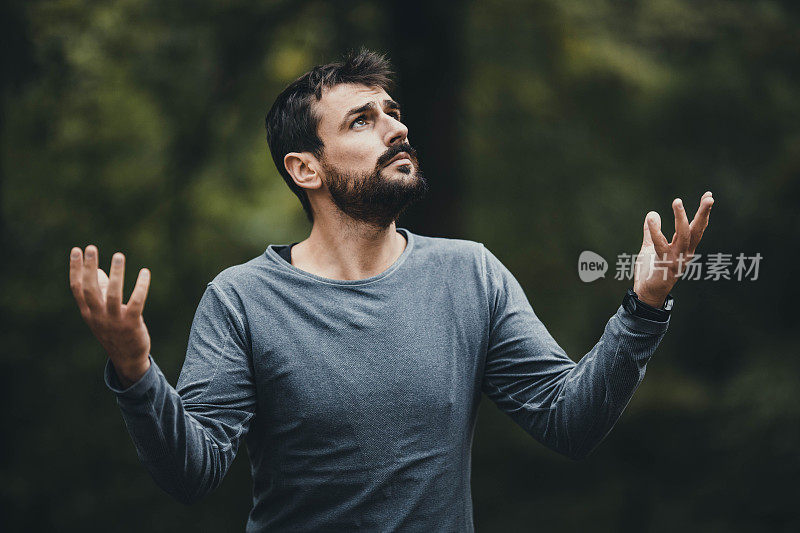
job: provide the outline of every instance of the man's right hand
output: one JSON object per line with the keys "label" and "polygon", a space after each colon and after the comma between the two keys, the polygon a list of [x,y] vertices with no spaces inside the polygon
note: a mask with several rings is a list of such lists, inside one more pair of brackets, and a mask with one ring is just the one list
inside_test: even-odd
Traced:
{"label": "man's right hand", "polygon": [[98,266],[99,250],[90,244],[85,251],[85,260],[81,248],[72,248],[70,256],[70,286],[83,318],[106,351],[123,386],[127,388],[140,379],[149,368],[150,337],[142,317],[142,313],[150,282],[150,271],[145,268],[141,269],[131,296],[127,304],[122,304],[125,256],[119,252],[113,255],[109,278]]}

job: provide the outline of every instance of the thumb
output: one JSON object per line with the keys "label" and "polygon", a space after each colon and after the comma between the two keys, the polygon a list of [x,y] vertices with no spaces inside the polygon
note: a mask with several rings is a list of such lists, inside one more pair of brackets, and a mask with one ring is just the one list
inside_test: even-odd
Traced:
{"label": "thumb", "polygon": [[643,230],[643,247],[652,247],[654,243],[653,242],[652,237],[648,223],[648,218],[658,223],[659,216],[657,212],[651,211],[646,214],[644,221]]}
{"label": "thumb", "polygon": [[103,299],[105,300],[108,284],[109,286],[109,278],[106,274],[102,269],[98,268],[97,271],[98,280],[98,284],[102,294]]}

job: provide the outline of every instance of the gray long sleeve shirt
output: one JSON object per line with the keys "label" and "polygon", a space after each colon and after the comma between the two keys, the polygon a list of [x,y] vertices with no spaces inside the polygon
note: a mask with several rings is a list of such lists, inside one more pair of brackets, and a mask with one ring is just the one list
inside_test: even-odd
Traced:
{"label": "gray long sleeve shirt", "polygon": [[281,258],[271,244],[261,256],[223,271],[208,284],[193,319],[186,357],[175,389],[168,382],[150,354],[150,369],[134,384],[123,391],[109,360],[105,369],[106,384],[115,394],[139,457],[158,485],[181,502],[193,503],[213,491],[224,477],[243,439],[246,443],[253,477],[253,504],[246,531],[339,531],[366,530],[473,531],[470,483],[472,437],[482,391],[530,435],[549,448],[576,460],[584,457],[601,442],[619,418],[645,374],[645,367],[669,325],[633,315],[620,306],[607,323],[598,343],[577,363],[568,357],[535,314],[518,281],[480,242],[420,236],[400,227],[408,245],[395,263],[381,274],[362,280],[331,280],[300,270]]}

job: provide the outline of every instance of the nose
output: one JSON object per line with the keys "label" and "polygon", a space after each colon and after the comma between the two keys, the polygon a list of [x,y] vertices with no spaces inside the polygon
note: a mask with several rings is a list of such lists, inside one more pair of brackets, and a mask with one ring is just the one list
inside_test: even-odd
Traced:
{"label": "nose", "polygon": [[408,128],[403,123],[391,116],[388,116],[389,127],[387,129],[385,136],[385,142],[387,146],[389,146],[402,143],[407,140],[408,134]]}

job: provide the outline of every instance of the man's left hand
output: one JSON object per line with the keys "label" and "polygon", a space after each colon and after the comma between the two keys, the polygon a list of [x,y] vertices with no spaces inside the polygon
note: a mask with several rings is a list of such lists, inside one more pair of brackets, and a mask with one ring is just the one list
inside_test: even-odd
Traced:
{"label": "man's left hand", "polygon": [[710,190],[701,197],[700,206],[690,224],[681,199],[677,198],[672,203],[675,219],[676,230],[670,243],[661,231],[661,217],[656,211],[649,211],[645,218],[643,244],[637,257],[634,279],[634,290],[641,301],[658,308],[662,307],[669,292],[685,270],[686,264],[693,256],[696,249],[709,222],[710,213],[714,201]]}

